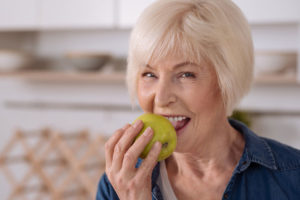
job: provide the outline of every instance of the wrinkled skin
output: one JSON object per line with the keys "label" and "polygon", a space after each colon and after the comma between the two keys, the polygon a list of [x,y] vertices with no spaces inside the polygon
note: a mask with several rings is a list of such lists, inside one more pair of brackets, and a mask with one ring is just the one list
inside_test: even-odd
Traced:
{"label": "wrinkled skin", "polygon": [[121,200],[152,200],[151,189],[151,175],[154,168],[157,163],[157,159],[161,149],[161,144],[159,143],[155,144],[139,168],[135,168],[136,163],[139,156],[147,144],[153,136],[153,131],[150,129],[146,130],[139,140],[135,142],[133,141],[143,127],[143,121],[139,120],[133,125],[128,124],[115,132],[113,136],[107,141],[105,145],[106,167],[106,173],[111,183]]}

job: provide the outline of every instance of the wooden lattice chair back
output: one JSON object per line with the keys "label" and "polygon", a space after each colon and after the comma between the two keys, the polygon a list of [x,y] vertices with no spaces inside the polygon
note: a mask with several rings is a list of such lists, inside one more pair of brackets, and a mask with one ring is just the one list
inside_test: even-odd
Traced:
{"label": "wooden lattice chair back", "polygon": [[[12,187],[9,199],[35,199],[39,200],[44,199],[53,199],[57,200],[64,199],[94,199],[96,194],[97,182],[105,168],[104,145],[106,138],[100,135],[92,138],[88,131],[82,131],[78,133],[71,133],[65,134],[47,129],[36,132],[26,132],[19,130],[16,132],[0,154],[0,166],[6,178]],[[11,169],[11,167],[19,163],[27,165],[27,171],[20,177],[16,177]],[[22,147],[18,155],[12,155],[11,153],[17,146]],[[35,180],[35,184],[31,184],[31,180]],[[34,138],[35,142],[29,141]]]}

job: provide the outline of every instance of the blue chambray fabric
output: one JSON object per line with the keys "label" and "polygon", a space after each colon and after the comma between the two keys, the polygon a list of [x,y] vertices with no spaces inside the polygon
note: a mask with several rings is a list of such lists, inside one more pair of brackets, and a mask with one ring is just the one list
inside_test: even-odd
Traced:
{"label": "blue chambray fabric", "polygon": [[[271,139],[259,137],[242,123],[235,120],[229,119],[230,124],[244,136],[245,142],[245,148],[241,158],[235,169],[223,195],[223,200],[231,199],[232,200],[300,200],[300,151],[287,145],[283,144]],[[96,196],[96,200],[117,200],[119,199],[108,179],[105,173],[104,173],[100,180],[98,187],[98,191]],[[163,200],[161,192],[157,184],[156,183],[159,176],[159,162],[154,169],[152,175],[152,200]],[[142,160],[139,159],[137,163],[137,168],[141,164]]]}

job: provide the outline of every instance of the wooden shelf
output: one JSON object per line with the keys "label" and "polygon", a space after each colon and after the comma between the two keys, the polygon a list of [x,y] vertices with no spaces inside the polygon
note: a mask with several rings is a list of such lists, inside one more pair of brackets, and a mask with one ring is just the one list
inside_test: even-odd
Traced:
{"label": "wooden shelf", "polygon": [[261,75],[256,77],[254,83],[257,84],[280,84],[284,85],[293,84],[293,85],[300,84],[297,80],[297,79],[296,75],[281,75],[273,74],[267,75]]}
{"label": "wooden shelf", "polygon": [[120,83],[124,83],[125,81],[125,73],[123,72],[106,73],[96,72],[72,72],[52,71],[14,71],[10,72],[0,72],[0,78],[15,78],[27,80],[32,81],[47,81],[54,82],[58,81],[65,82],[72,81],[97,82],[105,82]]}
{"label": "wooden shelf", "polygon": [[[125,73],[123,72],[104,73],[98,72],[74,72],[52,71],[35,71],[24,71],[4,72],[0,72],[0,79],[5,78],[14,78],[32,81],[36,81],[59,82],[93,82],[106,83],[104,82],[111,83],[125,83]],[[261,75],[255,78],[255,84],[300,84],[297,80],[296,75],[293,76],[289,75]]]}

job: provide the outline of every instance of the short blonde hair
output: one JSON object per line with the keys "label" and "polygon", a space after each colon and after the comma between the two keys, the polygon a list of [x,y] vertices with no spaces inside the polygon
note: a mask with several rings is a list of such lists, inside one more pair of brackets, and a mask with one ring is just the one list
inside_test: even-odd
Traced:
{"label": "short blonde hair", "polygon": [[229,116],[242,98],[250,89],[253,78],[253,43],[249,24],[239,8],[230,0],[158,0],[144,10],[131,33],[128,58],[127,75],[126,79],[129,92],[133,104],[136,100],[137,82],[138,74],[140,67],[151,62],[155,63],[169,55],[179,55],[187,61],[195,62],[199,64],[205,61],[210,63],[215,69],[218,79],[218,81],[227,115]]}

